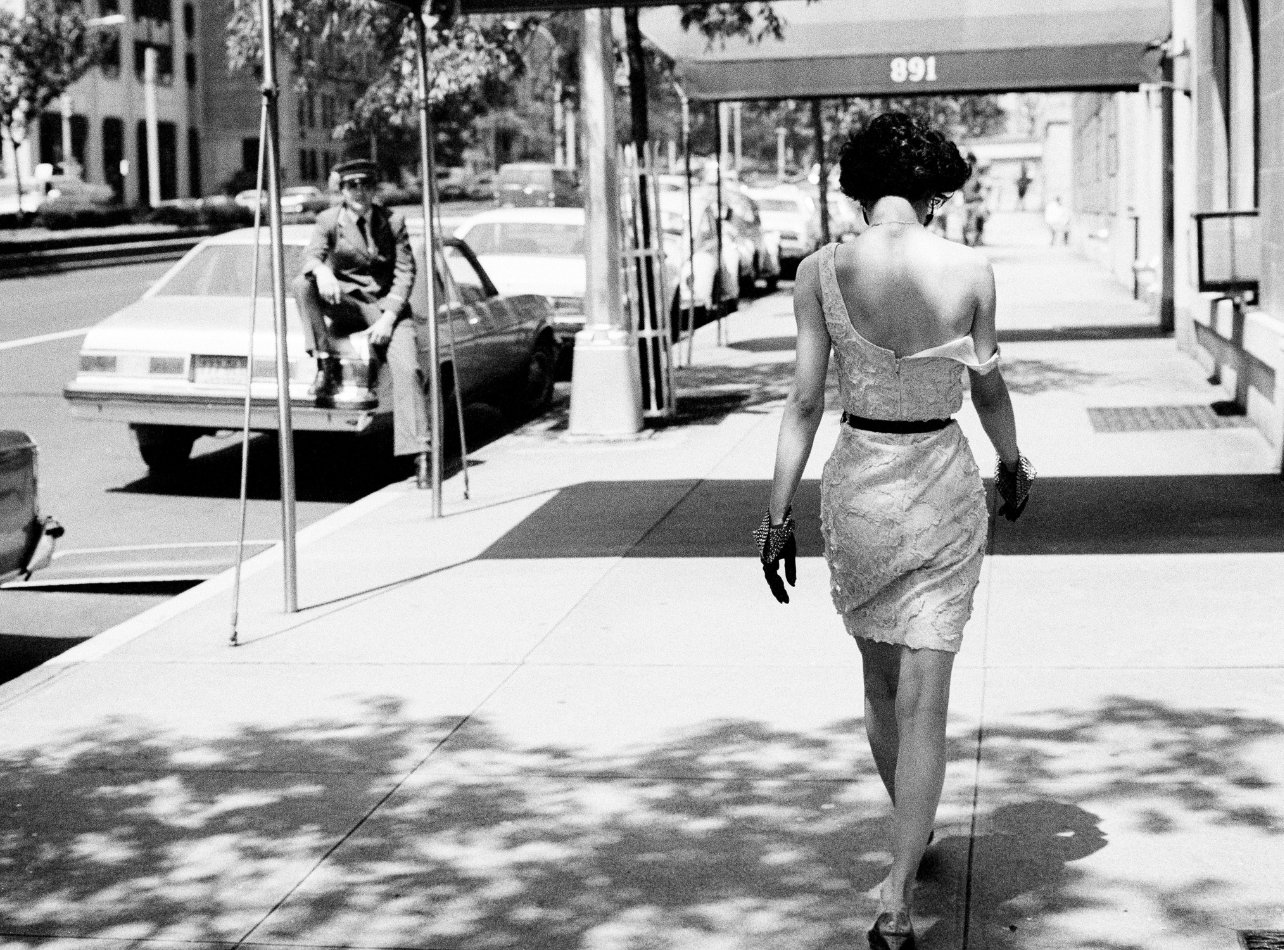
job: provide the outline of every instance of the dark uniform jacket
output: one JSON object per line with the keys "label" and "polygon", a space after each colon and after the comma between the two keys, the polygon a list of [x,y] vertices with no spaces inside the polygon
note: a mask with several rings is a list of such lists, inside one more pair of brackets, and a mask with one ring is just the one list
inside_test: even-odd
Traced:
{"label": "dark uniform jacket", "polygon": [[408,300],[415,277],[415,265],[406,224],[401,215],[380,205],[372,205],[367,226],[372,236],[371,246],[364,240],[355,213],[345,205],[338,205],[318,214],[311,240],[305,254],[303,273],[310,273],[318,264],[325,263],[333,271],[343,291],[361,302],[378,304],[383,311],[399,314]]}

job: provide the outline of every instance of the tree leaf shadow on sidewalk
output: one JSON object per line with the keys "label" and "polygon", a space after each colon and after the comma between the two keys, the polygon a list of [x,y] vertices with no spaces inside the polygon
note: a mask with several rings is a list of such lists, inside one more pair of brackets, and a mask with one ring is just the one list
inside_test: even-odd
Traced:
{"label": "tree leaf shadow on sidewalk", "polygon": [[[394,699],[370,700],[364,721],[313,721],[273,728],[245,728],[222,739],[183,739],[119,721],[63,738],[55,748],[10,752],[0,776],[6,808],[0,819],[0,931],[12,947],[40,947],[69,934],[145,947],[149,941],[257,942],[353,946],[550,950],[709,946],[805,950],[861,945],[873,906],[859,894],[877,883],[886,867],[887,806],[865,754],[855,781],[833,778],[834,757],[861,723],[851,719],[801,733],[749,721],[713,721],[653,746],[596,756],[570,746],[521,746],[494,725],[474,718],[457,741],[428,753],[459,717],[416,721]],[[920,944],[927,950],[957,947],[970,867],[971,945],[1009,950],[1049,944],[1049,917],[1078,909],[1150,911],[1176,931],[1196,920],[1235,883],[1209,875],[1165,885],[1096,876],[1076,863],[1109,846],[1094,809],[1132,810],[1136,821],[1110,829],[1114,836],[1166,836],[1185,824],[1248,824],[1273,837],[1284,832],[1277,811],[1245,803],[1278,801],[1278,791],[1254,764],[1251,745],[1284,732],[1278,722],[1222,709],[1188,710],[1122,696],[1079,708],[1057,708],[987,726],[982,782],[998,803],[978,817],[974,840],[965,821],[944,828],[919,893]],[[974,734],[952,738],[948,757],[965,769],[977,754]],[[427,764],[389,795],[393,783],[427,754]]]}

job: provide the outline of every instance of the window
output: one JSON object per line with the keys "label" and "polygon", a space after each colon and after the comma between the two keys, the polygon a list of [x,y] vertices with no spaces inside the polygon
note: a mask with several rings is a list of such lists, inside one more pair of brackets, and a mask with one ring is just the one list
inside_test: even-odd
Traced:
{"label": "window", "polygon": [[203,192],[201,171],[200,148],[200,140],[199,131],[193,127],[189,127],[188,134],[189,191],[192,196],[197,197],[201,196]]}
{"label": "window", "polygon": [[102,167],[104,181],[113,188],[118,201],[123,200],[124,192],[124,175],[121,169],[121,163],[125,159],[124,126],[122,119],[108,116],[102,119]]}
{"label": "window", "polygon": [[241,169],[253,173],[257,172],[259,160],[260,139],[256,136],[242,139],[242,149]]}
{"label": "window", "polygon": [[443,250],[444,261],[448,268],[459,296],[459,302],[466,306],[484,301],[491,295],[484,281],[472,263],[457,247],[447,246]]}
{"label": "window", "polygon": [[194,38],[196,30],[195,25],[195,7],[190,3],[185,3],[183,9],[183,23],[185,35],[190,39]]}
{"label": "window", "polygon": [[104,37],[103,48],[103,55],[99,65],[104,76],[111,79],[119,78],[121,66],[121,45],[119,35],[112,34]]}
{"label": "window", "polygon": [[157,82],[163,85],[172,85],[174,76],[173,47],[168,45],[160,45],[143,41],[134,41],[134,56],[135,74],[139,81],[145,81],[146,63],[146,54],[149,47],[156,51],[156,62]]}
{"label": "window", "polygon": [[120,0],[99,0],[99,14],[103,16],[114,15],[120,12]]}
{"label": "window", "polygon": [[140,19],[148,19],[166,23],[172,20],[171,0],[134,0],[134,15]]}
{"label": "window", "polygon": [[197,85],[198,77],[196,55],[190,52],[185,55],[185,82],[189,87],[193,87]]}
{"label": "window", "polygon": [[[204,247],[155,290],[156,295],[164,297],[176,296],[248,297],[253,286],[255,249],[253,244],[212,244]],[[268,296],[272,292],[271,257],[269,253],[261,252],[258,256],[258,291],[260,296]],[[301,270],[305,248],[297,244],[287,244],[284,249],[286,274],[295,274]]]}
{"label": "window", "polygon": [[[157,125],[159,152],[160,196],[163,200],[177,197],[178,165],[177,142],[177,127],[173,122],[159,121]],[[146,121],[140,120],[137,124],[139,193],[141,199],[144,203],[148,200],[150,183],[147,152]]]}

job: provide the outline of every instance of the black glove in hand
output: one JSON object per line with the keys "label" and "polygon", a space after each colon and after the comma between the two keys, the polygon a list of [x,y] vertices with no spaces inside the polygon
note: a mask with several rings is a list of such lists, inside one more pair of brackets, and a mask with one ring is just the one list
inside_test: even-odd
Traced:
{"label": "black glove in hand", "polygon": [[779,524],[772,524],[769,512],[765,513],[753,536],[757,544],[765,578],[775,598],[781,603],[789,604],[789,597],[778,570],[780,562],[784,562],[786,580],[790,586],[796,586],[796,543],[794,535],[795,522],[786,510],[785,520]]}
{"label": "black glove in hand", "polygon": [[1015,521],[1021,515],[1029,498],[1030,490],[1037,473],[1033,465],[1024,456],[1020,456],[1017,465],[1009,470],[1000,460],[996,461],[996,489],[1003,502],[997,513],[1011,521]]}

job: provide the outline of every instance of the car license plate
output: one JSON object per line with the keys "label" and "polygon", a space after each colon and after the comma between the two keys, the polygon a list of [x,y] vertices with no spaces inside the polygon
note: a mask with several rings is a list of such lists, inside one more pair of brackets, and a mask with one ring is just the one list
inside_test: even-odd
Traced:
{"label": "car license plate", "polygon": [[243,384],[245,380],[246,366],[246,358],[242,356],[208,355],[195,355],[193,361],[193,378],[195,383],[216,384]]}

